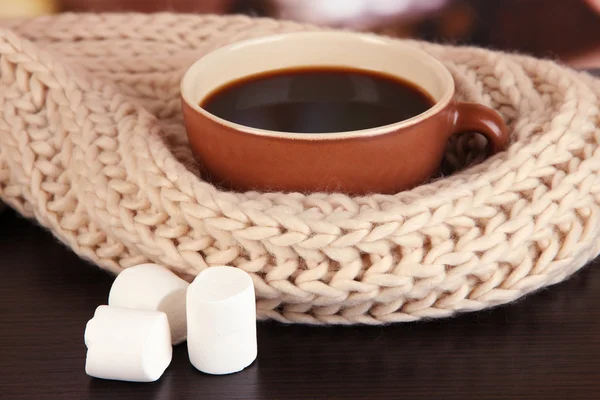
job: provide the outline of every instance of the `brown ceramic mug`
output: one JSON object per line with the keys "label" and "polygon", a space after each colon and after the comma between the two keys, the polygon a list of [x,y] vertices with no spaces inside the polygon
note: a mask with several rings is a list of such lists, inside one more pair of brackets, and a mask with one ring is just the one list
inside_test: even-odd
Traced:
{"label": "brown ceramic mug", "polygon": [[[210,180],[221,187],[236,190],[282,191],[291,192],[337,191],[353,194],[394,193],[411,188],[429,179],[439,169],[448,140],[452,135],[468,132],[479,132],[487,138],[492,153],[502,151],[508,143],[508,132],[502,117],[495,111],[479,104],[461,103],[454,100],[455,85],[451,74],[440,62],[423,51],[394,40],[367,34],[326,31],[282,34],[248,40],[225,46],[204,56],[193,64],[182,79],[181,88],[184,119],[191,147]],[[428,92],[436,102],[430,109],[412,118],[376,128],[347,132],[311,134],[270,131],[240,125],[217,117],[199,106],[203,99],[227,83],[260,73],[304,66],[331,66],[376,71],[411,82]]]}

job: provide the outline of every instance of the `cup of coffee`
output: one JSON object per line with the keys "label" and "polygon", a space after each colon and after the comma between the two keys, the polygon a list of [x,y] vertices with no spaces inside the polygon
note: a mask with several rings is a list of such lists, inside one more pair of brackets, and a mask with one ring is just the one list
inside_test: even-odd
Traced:
{"label": "cup of coffee", "polygon": [[289,33],[251,39],[224,46],[202,57],[189,68],[181,82],[183,113],[190,145],[208,180],[219,186],[232,190],[327,192],[342,192],[355,195],[374,193],[390,194],[411,188],[426,181],[439,170],[448,140],[452,135],[468,132],[479,132],[487,138],[492,153],[502,151],[510,139],[503,119],[496,111],[479,104],[457,102],[454,98],[455,86],[451,74],[439,61],[419,49],[392,39],[361,33],[323,31]]}

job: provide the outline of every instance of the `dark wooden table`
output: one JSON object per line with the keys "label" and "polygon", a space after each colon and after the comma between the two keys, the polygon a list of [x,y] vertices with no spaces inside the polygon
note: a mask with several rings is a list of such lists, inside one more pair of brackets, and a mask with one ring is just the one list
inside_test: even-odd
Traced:
{"label": "dark wooden table", "polygon": [[208,399],[527,399],[600,399],[600,269],[593,263],[565,282],[503,307],[443,320],[378,327],[323,327],[289,326],[276,323],[259,323],[259,357],[251,367],[235,375],[215,377],[199,373],[189,364],[185,343],[176,347],[171,366],[157,383],[145,384],[108,381],[89,378],[84,371],[86,349],[83,340],[84,327],[98,305],[106,303],[112,276],[82,261],[43,230],[7,210],[0,218],[0,399],[13,400],[70,399],[154,399]]}

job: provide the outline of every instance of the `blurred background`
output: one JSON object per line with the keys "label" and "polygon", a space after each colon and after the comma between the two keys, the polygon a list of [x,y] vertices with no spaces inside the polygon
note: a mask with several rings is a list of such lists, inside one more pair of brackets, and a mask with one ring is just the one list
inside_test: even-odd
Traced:
{"label": "blurred background", "polygon": [[149,12],[166,11],[196,13],[231,14],[237,13],[293,20],[338,27],[344,27],[402,37],[418,38],[447,43],[472,44],[485,47],[531,54],[536,56],[555,59],[579,68],[600,68],[600,0],[0,0],[0,18],[26,17],[70,11],[89,12],[119,12],[126,11]]}

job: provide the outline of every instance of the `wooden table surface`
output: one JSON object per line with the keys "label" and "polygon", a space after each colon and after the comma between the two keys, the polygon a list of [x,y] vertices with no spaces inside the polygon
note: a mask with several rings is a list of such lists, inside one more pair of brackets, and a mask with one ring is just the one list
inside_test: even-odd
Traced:
{"label": "wooden table surface", "polygon": [[600,270],[594,262],[565,282],[532,295],[518,302],[491,310],[463,315],[451,319],[376,327],[325,327],[289,326],[271,322],[261,322],[258,327],[259,357],[252,366],[238,374],[217,377],[204,375],[189,365],[185,343],[176,347],[171,365],[157,383],[145,384],[108,381],[89,378],[84,371],[86,349],[83,340],[84,327],[98,305],[106,303],[112,277],[77,257],[45,231],[9,210],[0,215],[0,390],[0,400],[81,399],[178,399],[461,399],[600,399]]}

